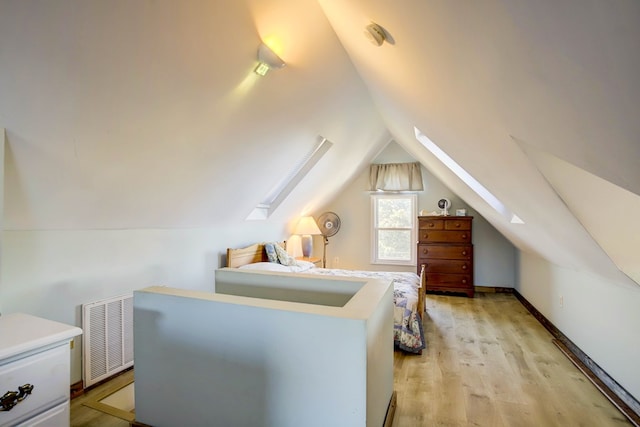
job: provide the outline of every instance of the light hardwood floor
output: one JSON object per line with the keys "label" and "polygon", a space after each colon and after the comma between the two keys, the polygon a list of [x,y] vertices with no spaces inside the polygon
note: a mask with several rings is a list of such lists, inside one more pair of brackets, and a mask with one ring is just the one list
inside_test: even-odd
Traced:
{"label": "light hardwood floor", "polygon": [[106,383],[93,388],[71,401],[71,420],[70,425],[77,427],[129,427],[130,423],[124,420],[104,413],[83,405],[87,400],[95,400],[96,396],[102,396],[107,389],[118,389],[122,386],[130,382],[134,375],[134,370],[129,370],[117,376]]}
{"label": "light hardwood floor", "polygon": [[[477,293],[475,298],[427,295],[427,311],[424,322],[428,346],[421,356],[396,352],[394,361],[395,387],[398,397],[393,427],[443,426],[531,427],[572,426],[630,426],[626,419],[552,343],[552,337],[512,294]],[[107,415],[82,405],[83,399],[102,392],[99,386],[85,395],[73,400],[71,407],[71,425],[78,427],[104,426],[109,427],[128,427],[128,422]],[[118,377],[112,381],[127,381]]]}
{"label": "light hardwood floor", "polygon": [[428,348],[419,356],[395,353],[395,389],[399,396],[393,427],[436,426],[477,426],[504,427],[549,426],[627,426],[631,424],[560,351],[552,342],[552,336],[526,309],[512,294],[496,293],[477,293],[475,298],[428,295],[424,322]]}

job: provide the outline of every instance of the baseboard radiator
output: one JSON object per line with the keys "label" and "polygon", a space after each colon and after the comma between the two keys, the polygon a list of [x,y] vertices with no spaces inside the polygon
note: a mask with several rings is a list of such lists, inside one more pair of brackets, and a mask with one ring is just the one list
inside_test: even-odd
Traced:
{"label": "baseboard radiator", "polygon": [[133,294],[127,294],[82,305],[83,346],[82,351],[84,388],[88,387],[114,375],[119,372],[133,366]]}

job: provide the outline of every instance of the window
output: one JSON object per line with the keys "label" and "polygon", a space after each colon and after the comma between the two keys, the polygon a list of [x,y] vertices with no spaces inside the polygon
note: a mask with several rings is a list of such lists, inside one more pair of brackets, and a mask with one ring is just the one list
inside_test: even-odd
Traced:
{"label": "window", "polygon": [[375,194],[371,196],[372,208],[372,263],[381,264],[415,265],[416,241],[416,212],[417,198],[416,194]]}
{"label": "window", "polygon": [[472,176],[461,166],[416,127],[414,127],[415,136],[418,141],[464,182],[486,202],[505,218],[514,224],[524,224],[524,221],[511,211],[495,196],[485,187]]}
{"label": "window", "polygon": [[317,143],[309,153],[303,158],[299,162],[288,175],[284,177],[278,185],[272,189],[262,202],[257,205],[245,220],[266,220],[302,180],[315,165],[326,153],[331,147],[334,144],[322,136],[318,136]]}

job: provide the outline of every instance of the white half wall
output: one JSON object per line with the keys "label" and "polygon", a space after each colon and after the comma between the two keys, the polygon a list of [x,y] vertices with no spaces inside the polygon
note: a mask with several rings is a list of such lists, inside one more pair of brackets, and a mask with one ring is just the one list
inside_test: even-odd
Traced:
{"label": "white half wall", "polygon": [[0,127],[0,259],[2,259],[2,232],[4,229],[4,161],[6,140],[5,129]]}
{"label": "white half wall", "polygon": [[521,275],[517,290],[552,323],[634,397],[640,400],[640,373],[637,362],[640,358],[640,335],[637,330],[640,323],[640,289],[614,283],[609,280],[587,272],[567,269],[553,264],[534,255],[522,252],[520,260],[520,271]]}
{"label": "white half wall", "polygon": [[[360,288],[343,308],[305,303],[155,287],[134,292],[134,335],[136,378],[136,421],[160,427],[182,425],[296,426],[377,427],[382,425],[393,388],[392,284],[380,281],[361,281]],[[220,280],[230,284],[234,276],[250,278],[254,286],[278,287],[279,275],[223,272]],[[299,287],[310,286],[317,290],[318,278],[298,275]]]}

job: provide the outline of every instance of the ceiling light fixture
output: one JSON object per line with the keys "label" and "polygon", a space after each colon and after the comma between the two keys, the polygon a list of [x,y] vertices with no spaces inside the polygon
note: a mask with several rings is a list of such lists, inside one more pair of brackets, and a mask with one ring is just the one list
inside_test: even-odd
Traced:
{"label": "ceiling light fixture", "polygon": [[377,24],[372,22],[372,23],[366,26],[364,33],[367,38],[370,42],[376,46],[381,46],[386,39],[386,35],[384,30],[381,26]]}
{"label": "ceiling light fixture", "polygon": [[258,49],[258,60],[259,62],[257,66],[254,70],[256,73],[262,76],[266,75],[270,69],[278,69],[282,68],[286,65],[284,61],[265,44],[262,42]]}

